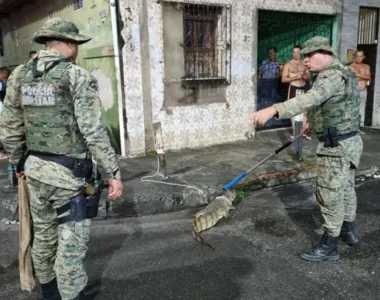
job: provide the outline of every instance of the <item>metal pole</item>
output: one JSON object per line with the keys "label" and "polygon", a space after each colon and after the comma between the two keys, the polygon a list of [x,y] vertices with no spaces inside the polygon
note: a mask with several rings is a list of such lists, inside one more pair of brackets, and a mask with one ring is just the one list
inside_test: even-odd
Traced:
{"label": "metal pole", "polygon": [[[299,136],[302,128],[303,128],[303,114],[302,114],[295,116],[294,119],[295,122],[294,127],[295,133],[294,131],[294,136]],[[302,138],[300,138],[296,140],[294,144],[294,153],[296,160],[301,160],[302,154]]]}
{"label": "metal pole", "polygon": [[124,109],[122,89],[121,73],[119,44],[118,35],[119,31],[117,21],[117,7],[116,9],[117,1],[115,0],[110,0],[111,21],[112,25],[112,31],[114,51],[114,57],[116,73],[117,93],[118,106],[119,128],[119,134],[121,150],[121,156],[124,157],[126,156],[125,133],[124,122],[127,120],[124,120]]}

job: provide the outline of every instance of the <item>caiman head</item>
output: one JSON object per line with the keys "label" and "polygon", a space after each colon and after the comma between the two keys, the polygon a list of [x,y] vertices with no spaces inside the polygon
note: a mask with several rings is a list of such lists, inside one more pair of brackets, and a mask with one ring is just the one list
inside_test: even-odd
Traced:
{"label": "caiman head", "polygon": [[232,205],[232,204],[236,197],[236,191],[227,190],[225,196],[228,201],[228,204],[231,205]]}

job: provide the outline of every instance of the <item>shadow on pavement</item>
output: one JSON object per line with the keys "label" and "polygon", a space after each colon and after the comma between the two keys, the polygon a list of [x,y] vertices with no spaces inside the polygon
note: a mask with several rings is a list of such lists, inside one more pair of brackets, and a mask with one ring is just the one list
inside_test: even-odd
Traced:
{"label": "shadow on pavement", "polygon": [[[220,258],[205,262],[200,265],[185,266],[152,272],[140,273],[137,278],[122,280],[113,280],[107,279],[103,282],[102,291],[99,295],[99,299],[125,299],[127,293],[129,299],[142,299],[146,300],[167,299],[176,299],[191,300],[196,299],[219,300],[228,300],[241,299],[240,287],[238,283],[239,278],[249,274],[253,267],[252,262],[246,259],[236,258]],[[107,296],[109,292],[113,296]]]}
{"label": "shadow on pavement", "polygon": [[119,251],[128,235],[126,232],[122,234],[113,234],[109,235],[91,236],[90,245],[87,254],[88,260],[87,264],[90,264],[90,266],[86,267],[87,271],[91,269],[92,272],[87,272],[88,277],[88,283],[85,290],[85,299],[87,300],[94,299],[101,289],[101,286],[104,285],[102,276],[107,266],[107,263],[112,257],[115,252]]}

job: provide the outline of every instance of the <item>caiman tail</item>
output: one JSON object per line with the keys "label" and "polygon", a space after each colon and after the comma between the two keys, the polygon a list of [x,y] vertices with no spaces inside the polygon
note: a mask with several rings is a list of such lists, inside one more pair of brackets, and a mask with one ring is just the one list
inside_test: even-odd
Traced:
{"label": "caiman tail", "polygon": [[214,250],[216,250],[215,248],[208,243],[201,237],[201,233],[198,233],[196,230],[196,220],[194,220],[194,224],[192,234],[193,239],[202,244],[209,247],[210,248]]}

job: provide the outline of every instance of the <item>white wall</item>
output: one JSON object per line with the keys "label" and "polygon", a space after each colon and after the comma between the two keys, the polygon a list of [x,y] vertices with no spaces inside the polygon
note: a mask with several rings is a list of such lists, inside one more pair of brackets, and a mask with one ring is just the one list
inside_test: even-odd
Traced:
{"label": "white wall", "polygon": [[[123,52],[127,124],[127,128],[130,145],[129,154],[139,154],[146,151],[146,127],[148,117],[152,123],[161,123],[165,149],[177,150],[187,148],[195,148],[237,141],[246,139],[252,131],[249,114],[255,110],[256,102],[256,70],[257,24],[256,15],[257,9],[264,9],[312,13],[335,14],[339,13],[342,7],[341,0],[317,0],[311,1],[289,0],[210,0],[206,3],[232,4],[232,82],[227,88],[227,103],[216,103],[204,105],[178,106],[163,110],[164,92],[164,85],[163,81],[165,68],[163,34],[162,5],[156,0],[120,0],[120,9],[124,24],[123,37],[126,42]],[[146,63],[150,63],[149,80],[150,94],[150,105],[144,105],[142,71],[141,47],[142,43],[144,20],[142,1],[147,1],[147,14],[149,59]],[[151,107],[151,115],[147,115],[143,108]],[[192,1],[200,4],[205,1]]]}

